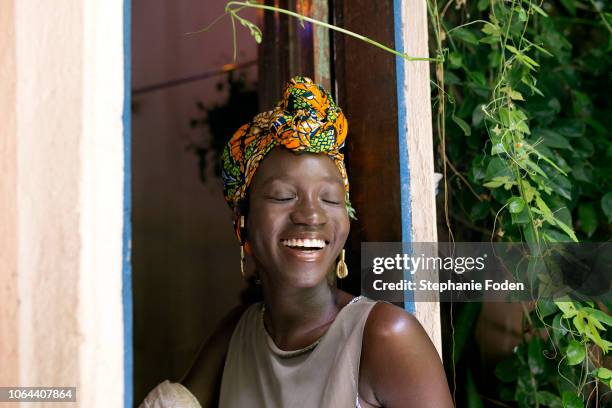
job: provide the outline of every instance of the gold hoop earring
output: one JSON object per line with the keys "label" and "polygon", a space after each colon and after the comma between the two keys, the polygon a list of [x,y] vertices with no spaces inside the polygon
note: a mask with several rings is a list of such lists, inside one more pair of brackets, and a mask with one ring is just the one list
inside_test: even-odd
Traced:
{"label": "gold hoop earring", "polygon": [[[241,242],[240,249],[240,262],[241,274],[244,279],[246,279],[246,264],[245,255],[244,244]],[[242,231],[244,228],[244,216],[240,216],[240,227]],[[241,240],[245,238],[241,237]]]}
{"label": "gold hoop earring", "polygon": [[337,263],[336,268],[336,276],[340,279],[341,279],[345,278],[348,274],[348,270],[347,266],[345,262],[345,249],[342,249],[340,256],[340,258]]}

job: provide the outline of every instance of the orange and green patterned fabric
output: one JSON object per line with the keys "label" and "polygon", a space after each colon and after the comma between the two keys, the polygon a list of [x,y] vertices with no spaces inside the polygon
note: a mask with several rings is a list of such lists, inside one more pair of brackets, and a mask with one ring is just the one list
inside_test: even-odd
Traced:
{"label": "orange and green patterned fabric", "polygon": [[348,212],[353,217],[353,211],[348,200],[349,185],[343,158],[343,154],[339,151],[344,145],[348,127],[346,119],[340,108],[335,104],[331,96],[325,89],[308,78],[299,76],[291,79],[285,86],[282,99],[272,110],[256,115],[252,121],[240,127],[232,137],[224,149],[222,157],[222,174],[225,198],[232,209],[238,209],[246,196],[248,188],[263,158],[276,146],[282,146],[296,153],[305,152],[325,154],[333,160],[341,174],[344,181]]}

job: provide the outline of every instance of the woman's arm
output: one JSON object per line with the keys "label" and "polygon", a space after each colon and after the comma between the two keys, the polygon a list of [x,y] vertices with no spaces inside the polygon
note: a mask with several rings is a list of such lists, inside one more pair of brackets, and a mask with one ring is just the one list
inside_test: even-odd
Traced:
{"label": "woman's arm", "polygon": [[360,376],[360,380],[365,381],[366,387],[380,405],[386,408],[402,407],[437,408],[454,407],[442,364],[437,351],[424,330],[416,318],[402,309],[387,303],[378,303],[371,312],[366,323],[363,340]]}
{"label": "woman's arm", "polygon": [[200,403],[202,408],[217,407],[222,376],[226,356],[233,331],[247,306],[239,306],[231,311],[220,323],[212,335],[203,344],[195,360],[190,369],[180,382],[187,387]]}

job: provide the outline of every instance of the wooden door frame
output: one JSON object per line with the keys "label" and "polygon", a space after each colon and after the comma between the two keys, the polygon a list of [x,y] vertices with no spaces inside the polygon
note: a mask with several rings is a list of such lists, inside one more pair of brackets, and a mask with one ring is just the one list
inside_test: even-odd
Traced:
{"label": "wooden door frame", "polygon": [[[437,242],[433,158],[432,121],[429,88],[429,62],[408,62],[358,40],[329,30],[307,26],[309,35],[299,34],[300,26],[284,16],[268,13],[263,16],[263,42],[260,48],[259,70],[260,106],[268,110],[279,97],[284,82],[295,75],[309,76],[329,89],[348,117],[349,135],[344,151],[351,185],[351,200],[357,211],[358,221],[353,223],[347,246],[349,271],[355,271],[339,283],[339,287],[355,294],[360,292],[361,242],[403,242],[408,252],[413,242]],[[295,10],[300,3],[311,16],[366,36],[410,55],[428,56],[426,0],[389,0],[377,2],[364,0],[265,0],[268,4]],[[414,299],[412,292],[407,292],[402,306],[417,317],[441,354],[440,317],[438,299]],[[405,270],[404,279],[419,279]],[[437,274],[426,278],[437,281]]]}

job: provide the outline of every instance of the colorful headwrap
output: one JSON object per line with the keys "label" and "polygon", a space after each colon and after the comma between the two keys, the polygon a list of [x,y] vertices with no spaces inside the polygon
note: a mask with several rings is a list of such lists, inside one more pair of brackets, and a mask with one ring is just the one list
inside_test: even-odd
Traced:
{"label": "colorful headwrap", "polygon": [[[334,161],[342,176],[346,192],[347,209],[350,216],[354,218],[354,211],[351,207],[348,198],[349,185],[342,154],[339,150],[343,148],[348,128],[347,121],[341,110],[334,102],[331,96],[325,89],[308,78],[299,76],[291,79],[285,86],[282,99],[272,110],[256,115],[252,121],[239,128],[225,147],[222,158],[223,166],[222,174],[225,199],[232,209],[240,208],[255,173],[264,157],[276,146],[282,146],[294,152],[322,153],[328,156]],[[240,234],[239,227],[236,234]]]}

